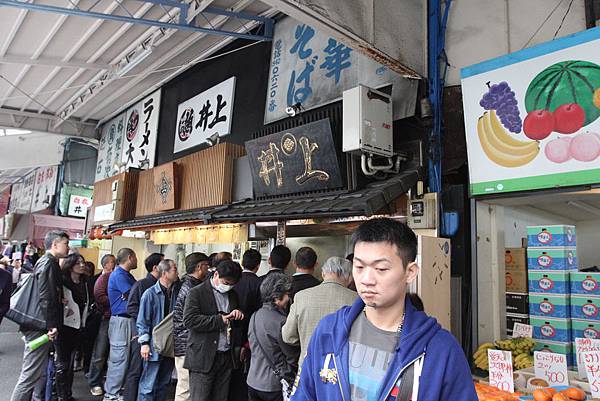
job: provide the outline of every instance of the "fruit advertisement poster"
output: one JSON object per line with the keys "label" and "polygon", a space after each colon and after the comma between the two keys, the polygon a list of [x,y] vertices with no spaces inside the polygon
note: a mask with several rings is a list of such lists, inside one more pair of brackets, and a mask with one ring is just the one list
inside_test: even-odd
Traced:
{"label": "fruit advertisement poster", "polygon": [[600,50],[600,27],[589,30],[465,68],[461,70],[465,126],[469,165],[471,195],[478,195],[600,183]]}

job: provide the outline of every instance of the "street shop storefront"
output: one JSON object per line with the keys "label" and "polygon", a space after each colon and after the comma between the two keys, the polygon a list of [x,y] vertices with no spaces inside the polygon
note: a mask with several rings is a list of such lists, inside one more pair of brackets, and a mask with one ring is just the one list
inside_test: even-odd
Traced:
{"label": "street shop storefront", "polygon": [[[498,388],[529,392],[536,388],[562,385],[579,387],[597,398],[596,388],[591,384],[595,377],[586,372],[587,351],[598,351],[596,340],[600,338],[600,268],[600,257],[598,253],[600,214],[600,136],[600,56],[591,50],[600,45],[600,29],[593,29],[574,35],[462,69],[462,84],[469,163],[472,222],[472,234],[473,314],[473,361],[477,375],[488,376],[487,370],[500,359],[510,366],[511,375],[499,375],[495,369],[489,373],[489,383]],[[516,335],[530,337],[534,340],[510,340],[514,329],[519,331]],[[509,351],[505,356],[493,354],[496,349]]]}

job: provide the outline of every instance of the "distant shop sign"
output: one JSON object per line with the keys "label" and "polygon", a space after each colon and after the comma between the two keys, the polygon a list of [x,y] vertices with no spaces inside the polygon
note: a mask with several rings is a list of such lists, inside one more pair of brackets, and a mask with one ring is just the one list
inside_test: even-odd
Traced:
{"label": "distant shop sign", "polygon": [[71,195],[67,214],[70,216],[79,217],[86,217],[87,210],[92,204],[92,198],[76,195]]}
{"label": "distant shop sign", "polygon": [[332,135],[329,118],[246,142],[245,147],[249,159],[253,180],[254,193],[259,196],[287,194],[326,189],[338,188],[342,186],[342,181]]}

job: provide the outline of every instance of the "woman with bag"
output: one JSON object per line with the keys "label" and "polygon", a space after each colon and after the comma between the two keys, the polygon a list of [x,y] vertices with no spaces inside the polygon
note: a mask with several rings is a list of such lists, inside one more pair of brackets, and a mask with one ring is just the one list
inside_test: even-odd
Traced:
{"label": "woman with bag", "polygon": [[86,266],[84,258],[78,254],[74,253],[65,258],[62,269],[63,273],[64,321],[55,345],[55,363],[56,371],[55,376],[58,401],[69,401],[73,399],[72,392],[75,352],[79,347],[85,326],[90,302],[90,297],[86,281]]}
{"label": "woman with bag", "polygon": [[283,342],[281,331],[282,327],[286,320],[286,314],[292,283],[291,279],[283,273],[274,272],[268,275],[259,287],[263,301],[261,309],[254,313],[250,319],[248,336],[252,355],[247,381],[249,388],[248,393],[250,401],[281,401],[287,398],[289,392],[296,373],[298,356],[297,350]]}

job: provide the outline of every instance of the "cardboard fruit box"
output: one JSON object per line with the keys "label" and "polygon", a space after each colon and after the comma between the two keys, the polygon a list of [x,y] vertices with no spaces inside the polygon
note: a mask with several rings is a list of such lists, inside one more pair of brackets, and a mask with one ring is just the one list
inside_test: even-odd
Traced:
{"label": "cardboard fruit box", "polygon": [[561,318],[570,318],[570,296],[567,294],[541,294],[529,293],[529,314],[532,316],[537,316]]}
{"label": "cardboard fruit box", "polygon": [[570,272],[570,292],[573,294],[580,294],[585,295],[600,296],[600,273],[596,272]]}
{"label": "cardboard fruit box", "polygon": [[533,327],[533,335],[534,339],[538,340],[560,342],[564,342],[566,343],[571,342],[571,320],[569,319],[545,318],[547,317],[530,316],[530,323]]}
{"label": "cardboard fruit box", "polygon": [[575,248],[528,248],[527,253],[529,270],[557,270],[568,271],[577,270],[577,253]]}
{"label": "cardboard fruit box", "polygon": [[528,273],[528,286],[529,292],[534,293],[561,294],[569,294],[570,290],[570,278],[568,271],[546,271],[538,270],[540,271],[530,270]]}
{"label": "cardboard fruit box", "polygon": [[552,225],[548,226],[527,226],[527,233],[528,247],[576,247],[576,230],[575,226],[567,225]]}

